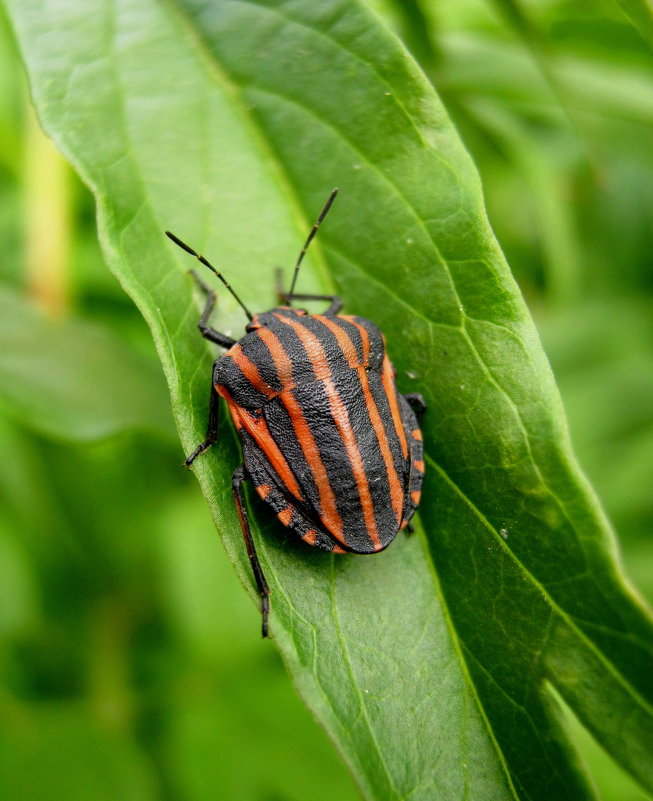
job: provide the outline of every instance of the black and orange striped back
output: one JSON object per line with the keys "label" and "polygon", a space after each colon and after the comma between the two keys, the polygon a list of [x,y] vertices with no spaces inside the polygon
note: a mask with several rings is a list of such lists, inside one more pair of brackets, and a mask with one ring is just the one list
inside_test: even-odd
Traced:
{"label": "black and orange striped back", "polygon": [[272,466],[282,457],[294,481],[271,466],[269,481],[291,498],[298,511],[346,549],[358,553],[373,553],[386,547],[411,515],[415,506],[405,502],[408,495],[421,487],[421,476],[414,472],[415,441],[409,444],[410,432],[419,429],[415,415],[408,405],[400,402],[381,332],[368,319],[350,316],[308,315],[300,310],[278,308],[256,318],[251,331],[220,358],[215,374],[216,390],[229,400],[230,409],[240,408],[239,423]]}

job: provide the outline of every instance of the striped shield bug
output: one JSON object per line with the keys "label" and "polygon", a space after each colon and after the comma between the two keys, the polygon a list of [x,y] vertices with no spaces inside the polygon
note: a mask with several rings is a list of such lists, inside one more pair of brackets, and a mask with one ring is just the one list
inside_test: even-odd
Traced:
{"label": "striped shield bug", "polygon": [[[310,232],[296,262],[289,291],[280,295],[279,305],[267,312],[252,315],[222,274],[202,256],[168,231],[166,236],[215,273],[247,315],[246,333],[238,342],[208,325],[216,300],[215,292],[192,272],[206,299],[198,326],[203,337],[227,350],[213,364],[207,436],[185,460],[187,468],[217,440],[219,399],[223,397],[242,442],[243,462],[233,473],[232,489],[245,544],[262,603],[262,634],[267,637],[270,592],[250,533],[242,483],[250,478],[259,496],[273,508],[278,518],[308,544],[331,553],[374,554],[389,546],[399,530],[407,527],[419,502],[424,470],[422,437],[418,423],[426,406],[420,394],[400,394],[395,387],[395,372],[385,350],[385,339],[376,325],[363,317],[339,314],[342,304],[338,296],[297,294],[295,288],[302,260],[338,192],[334,189]],[[327,301],[328,307],[319,315],[293,306],[294,301]]]}

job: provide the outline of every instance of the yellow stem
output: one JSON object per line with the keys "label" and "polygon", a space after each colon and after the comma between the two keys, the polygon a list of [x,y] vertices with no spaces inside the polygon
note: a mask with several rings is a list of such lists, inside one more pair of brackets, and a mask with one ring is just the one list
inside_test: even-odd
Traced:
{"label": "yellow stem", "polygon": [[31,107],[27,116],[26,144],[24,158],[24,210],[25,264],[28,293],[48,314],[55,317],[65,315],[70,303],[70,262],[72,221],[70,167],[42,131]]}

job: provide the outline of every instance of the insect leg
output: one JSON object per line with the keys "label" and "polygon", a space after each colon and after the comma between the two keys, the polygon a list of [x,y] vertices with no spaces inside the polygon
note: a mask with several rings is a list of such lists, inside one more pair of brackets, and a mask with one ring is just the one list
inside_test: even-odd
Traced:
{"label": "insect leg", "polygon": [[235,340],[217,331],[208,324],[209,318],[214,308],[216,300],[216,293],[211,289],[202,281],[194,270],[190,270],[191,274],[200,288],[206,296],[206,303],[198,324],[198,327],[203,337],[208,340],[225,348],[229,348],[235,344]]}
{"label": "insect leg", "polygon": [[420,422],[426,409],[426,404],[423,397],[420,393],[403,394],[404,399],[409,403],[417,418],[418,422]]}
{"label": "insect leg", "polygon": [[324,295],[302,294],[295,293],[291,295],[283,295],[283,299],[287,302],[291,302],[293,300],[317,300],[328,301],[331,303],[323,313],[325,315],[335,315],[342,309],[343,303],[339,297],[334,295]]}
{"label": "insect leg", "polygon": [[244,464],[241,464],[234,473],[232,479],[232,486],[236,508],[240,522],[247,552],[261,598],[262,628],[262,635],[265,639],[268,635],[269,596],[270,591],[257,555],[249,526],[242,488],[243,482],[249,477]]}
{"label": "insect leg", "polygon": [[212,379],[211,388],[211,392],[209,404],[209,416],[205,438],[189,456],[185,460],[185,466],[190,469],[194,460],[201,454],[210,448],[216,441],[217,437],[219,404],[219,396],[215,390]]}

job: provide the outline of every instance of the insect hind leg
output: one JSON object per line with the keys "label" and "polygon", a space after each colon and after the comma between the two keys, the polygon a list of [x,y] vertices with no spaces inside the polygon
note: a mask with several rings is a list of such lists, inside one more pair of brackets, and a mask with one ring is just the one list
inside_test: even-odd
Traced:
{"label": "insect hind leg", "polygon": [[270,590],[257,555],[248,520],[242,485],[249,476],[245,465],[241,464],[234,473],[232,479],[232,487],[236,508],[240,523],[248,557],[251,565],[261,600],[262,628],[262,637],[268,637],[269,601]]}

